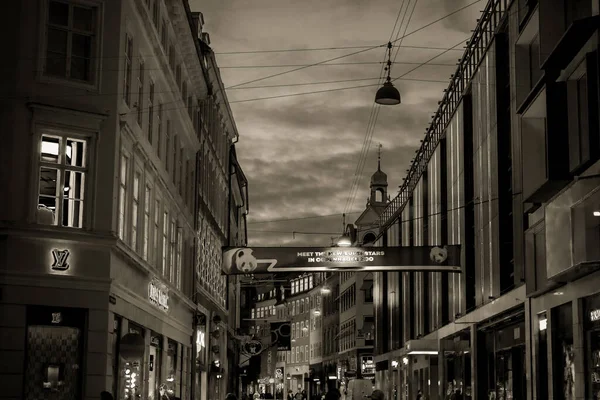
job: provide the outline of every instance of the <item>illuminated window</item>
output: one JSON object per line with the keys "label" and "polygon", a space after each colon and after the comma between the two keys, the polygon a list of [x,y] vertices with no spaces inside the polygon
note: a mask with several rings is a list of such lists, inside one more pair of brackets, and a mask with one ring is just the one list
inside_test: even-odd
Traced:
{"label": "illuminated window", "polygon": [[40,161],[37,215],[37,222],[41,224],[56,225],[66,227],[83,228],[84,198],[88,158],[88,140],[84,139],[42,134],[40,142]]}
{"label": "illuminated window", "polygon": [[96,83],[98,40],[101,36],[99,31],[100,25],[98,7],[72,2],[50,0],[47,4],[45,34],[45,45],[43,61],[43,71],[46,76],[71,80],[84,83],[92,84]]}

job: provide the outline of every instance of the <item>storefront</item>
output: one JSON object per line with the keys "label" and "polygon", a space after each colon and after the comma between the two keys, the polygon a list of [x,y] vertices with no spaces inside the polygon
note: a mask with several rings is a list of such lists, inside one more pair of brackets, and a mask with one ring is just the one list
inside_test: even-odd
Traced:
{"label": "storefront", "polygon": [[[492,320],[481,323],[477,328],[477,392],[478,398],[510,399],[527,398],[526,336],[524,308],[520,307],[499,316]],[[466,387],[465,394],[471,394]]]}
{"label": "storefront", "polygon": [[471,385],[472,379],[472,361],[470,349],[471,349],[471,330],[468,328],[458,332],[451,336],[444,338],[440,343],[440,352],[442,360],[443,374],[439,380],[443,388],[442,392],[445,398],[458,391],[464,395],[466,399],[472,398],[472,389]]}
{"label": "storefront", "polygon": [[585,397],[591,399],[600,399],[600,296],[599,294],[586,298],[583,303],[584,309],[584,320],[585,362],[586,371],[585,375],[586,381]]}
{"label": "storefront", "polygon": [[116,399],[131,399],[138,398],[157,399],[161,389],[173,397],[189,399],[191,343],[192,332],[186,325],[191,319],[190,304],[176,293],[171,293],[168,286],[155,276],[122,260],[120,253],[113,254],[110,247],[63,241],[51,241],[11,238],[1,251],[6,257],[7,265],[23,265],[19,271],[6,271],[0,284],[2,295],[0,313],[5,321],[10,321],[11,328],[0,328],[3,337],[14,337],[2,345],[11,352],[14,367],[11,380],[26,383],[6,389],[5,394],[12,397],[35,400],[52,398],[75,399],[98,396],[101,390],[111,391]]}

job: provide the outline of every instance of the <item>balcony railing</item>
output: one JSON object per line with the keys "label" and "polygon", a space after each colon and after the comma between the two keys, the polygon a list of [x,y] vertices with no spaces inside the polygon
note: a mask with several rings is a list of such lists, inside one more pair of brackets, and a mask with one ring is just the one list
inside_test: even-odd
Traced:
{"label": "balcony railing", "polygon": [[467,44],[466,49],[458,64],[456,72],[452,75],[448,88],[444,90],[444,95],[434,116],[426,132],[425,136],[406,177],[401,185],[399,193],[387,206],[378,219],[380,229],[377,239],[399,218],[402,213],[441,139],[444,137],[446,128],[462,99],[465,90],[471,81],[490,45],[498,27],[504,22],[509,8],[513,0],[489,0]]}

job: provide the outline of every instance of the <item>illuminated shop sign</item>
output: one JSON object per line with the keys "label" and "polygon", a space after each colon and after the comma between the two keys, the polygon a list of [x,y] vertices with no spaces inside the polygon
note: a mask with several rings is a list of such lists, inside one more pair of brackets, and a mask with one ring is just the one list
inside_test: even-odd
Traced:
{"label": "illuminated shop sign", "polygon": [[364,375],[371,375],[375,374],[375,366],[374,361],[372,356],[364,356],[362,357],[361,358],[361,373]]}
{"label": "illuminated shop sign", "polygon": [[431,271],[460,273],[460,246],[412,246],[410,247],[331,247],[327,248],[319,247],[278,247],[228,248],[224,249],[222,271],[226,274],[241,274],[279,272],[313,272],[354,270],[369,271]]}
{"label": "illuminated shop sign", "polygon": [[590,311],[590,321],[593,322],[600,320],[600,309],[598,309]]}
{"label": "illuminated shop sign", "polygon": [[168,288],[161,282],[157,278],[150,281],[148,288],[148,295],[149,301],[157,307],[164,311],[168,311],[169,307],[168,303],[169,299]]}
{"label": "illuminated shop sign", "polygon": [[69,250],[66,249],[62,250],[57,249],[53,249],[51,252],[53,257],[53,262],[51,266],[52,270],[60,271],[64,271],[69,269],[68,259],[70,254]]}

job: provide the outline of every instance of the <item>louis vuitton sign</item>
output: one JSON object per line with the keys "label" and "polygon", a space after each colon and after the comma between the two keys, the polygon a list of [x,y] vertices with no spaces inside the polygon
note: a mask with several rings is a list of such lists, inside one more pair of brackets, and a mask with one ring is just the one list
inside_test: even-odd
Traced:
{"label": "louis vuitton sign", "polygon": [[155,278],[150,281],[148,287],[148,297],[150,302],[157,307],[166,312],[169,308],[168,301],[169,303],[169,297],[168,288],[162,282]]}
{"label": "louis vuitton sign", "polygon": [[56,249],[52,249],[51,253],[53,258],[53,261],[51,265],[51,269],[57,271],[65,271],[70,268],[68,261],[70,254],[69,250],[66,249],[62,250]]}

